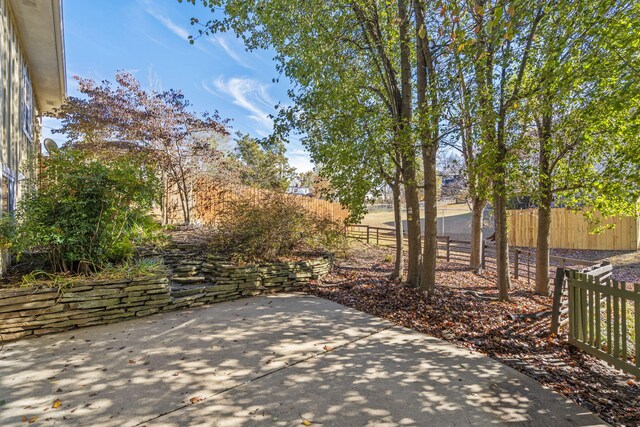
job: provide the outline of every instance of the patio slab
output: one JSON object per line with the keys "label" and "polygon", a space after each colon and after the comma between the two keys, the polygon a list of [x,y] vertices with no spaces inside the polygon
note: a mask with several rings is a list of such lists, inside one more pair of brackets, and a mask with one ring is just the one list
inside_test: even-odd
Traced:
{"label": "patio slab", "polygon": [[[218,426],[303,425],[304,419],[322,426],[476,425],[497,424],[547,425],[606,425],[591,413],[543,387],[535,381],[491,359],[481,355],[320,298],[291,294],[240,300],[187,311],[175,312],[109,325],[88,328],[7,344],[0,352],[0,425],[20,426],[33,419],[38,425],[149,426],[213,425]],[[59,398],[60,407],[51,408]]]}

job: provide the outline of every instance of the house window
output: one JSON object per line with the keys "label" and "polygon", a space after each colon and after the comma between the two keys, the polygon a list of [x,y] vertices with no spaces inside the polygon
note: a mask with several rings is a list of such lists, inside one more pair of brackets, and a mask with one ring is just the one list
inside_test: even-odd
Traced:
{"label": "house window", "polygon": [[23,81],[22,112],[23,131],[31,141],[33,137],[33,96],[32,87],[28,72],[26,67],[24,67],[23,72]]}

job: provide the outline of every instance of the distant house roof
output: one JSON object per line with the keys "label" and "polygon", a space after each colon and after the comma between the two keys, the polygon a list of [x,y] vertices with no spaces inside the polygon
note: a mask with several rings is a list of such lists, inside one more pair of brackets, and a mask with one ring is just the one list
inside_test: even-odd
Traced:
{"label": "distant house roof", "polygon": [[32,79],[32,84],[40,110],[46,113],[62,104],[66,95],[66,72],[64,46],[62,14],[62,0],[9,0],[9,5],[17,26],[20,43],[28,64]]}

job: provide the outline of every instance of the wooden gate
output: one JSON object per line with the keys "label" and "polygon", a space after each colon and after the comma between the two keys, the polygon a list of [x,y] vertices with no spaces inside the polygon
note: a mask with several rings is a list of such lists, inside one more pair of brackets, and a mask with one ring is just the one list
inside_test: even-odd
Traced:
{"label": "wooden gate", "polygon": [[569,270],[567,274],[568,291],[569,343],[619,369],[636,376],[640,376],[640,337],[638,333],[640,326],[640,284],[629,285],[609,278],[601,281],[592,275]]}

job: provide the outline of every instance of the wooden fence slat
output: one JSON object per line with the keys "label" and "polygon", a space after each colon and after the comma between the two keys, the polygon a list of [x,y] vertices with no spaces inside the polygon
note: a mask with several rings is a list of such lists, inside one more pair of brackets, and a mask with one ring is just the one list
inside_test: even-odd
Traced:
{"label": "wooden fence slat", "polygon": [[[608,294],[606,298],[607,310],[607,352],[613,356],[613,351],[612,320],[612,301],[611,294]],[[610,288],[612,287],[611,282],[607,282],[607,287]]]}
{"label": "wooden fence slat", "polygon": [[601,335],[601,295],[599,291],[595,291],[595,345],[599,348],[601,348],[601,342],[602,344]]}
{"label": "wooden fence slat", "polygon": [[589,344],[595,345],[595,336],[594,332],[595,327],[594,323],[595,317],[595,310],[594,291],[590,289],[587,290],[588,306],[588,324],[589,328],[588,339]]}
{"label": "wooden fence slat", "polygon": [[[551,223],[550,247],[555,248],[578,249],[638,250],[640,239],[640,228],[636,217],[613,217],[604,219],[605,222],[615,225],[612,229],[606,230],[598,234],[589,234],[589,224],[581,213],[562,208],[552,208]],[[510,228],[509,237],[509,244],[513,246],[528,247],[534,247],[537,230],[537,208],[525,210],[508,210],[508,220]]]}
{"label": "wooden fence slat", "polygon": [[552,335],[557,335],[559,331],[561,308],[561,303],[562,295],[566,279],[565,276],[565,272],[564,268],[557,268],[555,277],[554,282],[554,286],[552,312],[551,328],[550,329]]}
{"label": "wooden fence slat", "polygon": [[[623,297],[621,300],[621,346],[622,354],[621,358],[624,360],[627,360],[627,327],[626,323],[627,311],[627,305],[626,303],[627,299]],[[624,288],[625,284],[622,282],[618,282],[618,287]]]}
{"label": "wooden fence slat", "polygon": [[[587,289],[578,288],[580,299],[580,306],[581,308],[579,314],[580,314],[581,332],[581,341],[586,341],[587,339],[588,324],[587,311]],[[593,278],[587,275],[587,281],[589,282],[593,280]]]}
{"label": "wooden fence slat", "polygon": [[[636,367],[640,368],[640,299],[636,299],[633,304],[633,308],[635,311],[635,322],[636,342],[635,341],[636,353],[635,355],[636,359]],[[640,283],[633,284],[633,290],[637,292],[640,296]]]}
{"label": "wooden fence slat", "polygon": [[[640,315],[637,309],[640,305],[640,284],[633,284],[633,291],[629,290],[624,282],[608,279],[603,282],[587,273],[581,273],[569,270],[566,274],[569,286],[569,343],[617,368],[633,375],[640,376],[640,364],[638,360],[640,353],[640,340],[637,333],[637,329],[640,325]],[[604,345],[601,340],[601,317],[602,301],[606,303],[606,330],[607,339]],[[629,306],[628,300],[632,302],[635,311],[632,317],[627,318]],[[628,322],[635,324],[634,333],[630,334]],[[627,345],[631,334],[632,349]]]}
{"label": "wooden fence slat", "polygon": [[577,326],[576,317],[576,311],[575,307],[576,303],[576,298],[572,294],[576,292],[576,287],[572,286],[576,272],[569,271],[568,284],[568,292],[569,296],[568,300],[569,312],[569,337],[577,336],[576,331],[576,324]]}
{"label": "wooden fence slat", "polygon": [[[613,314],[614,344],[614,352],[613,354],[617,359],[620,355],[620,319],[619,312],[620,308],[619,297],[614,294],[613,299]],[[612,281],[612,285],[614,289],[618,289],[618,284],[616,281]]]}

